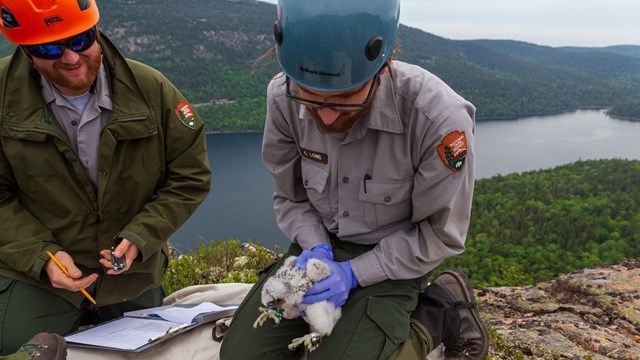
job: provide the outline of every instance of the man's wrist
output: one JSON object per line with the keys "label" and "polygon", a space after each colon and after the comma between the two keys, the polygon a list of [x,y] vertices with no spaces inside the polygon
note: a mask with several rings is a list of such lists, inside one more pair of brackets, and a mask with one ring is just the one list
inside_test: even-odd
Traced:
{"label": "man's wrist", "polygon": [[349,261],[345,261],[340,263],[347,273],[350,274],[351,280],[351,289],[356,288],[359,284],[354,272]]}

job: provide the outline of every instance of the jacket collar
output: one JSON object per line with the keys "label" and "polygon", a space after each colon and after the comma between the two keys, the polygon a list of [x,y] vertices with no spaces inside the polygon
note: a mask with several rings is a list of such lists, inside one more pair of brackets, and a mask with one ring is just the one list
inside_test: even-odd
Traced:
{"label": "jacket collar", "polygon": [[16,50],[12,56],[4,59],[0,62],[2,84],[0,84],[0,94],[2,94],[0,101],[0,123],[17,123],[24,124],[28,126],[32,126],[41,122],[44,118],[44,102],[42,98],[38,74],[33,68],[30,61],[20,48],[16,48]]}
{"label": "jacket collar", "polygon": [[150,103],[146,98],[139,84],[128,63],[129,60],[125,59],[112,42],[101,32],[99,40],[102,47],[104,58],[103,62],[106,64],[106,69],[113,101],[113,115],[120,117],[152,117],[152,112]]}

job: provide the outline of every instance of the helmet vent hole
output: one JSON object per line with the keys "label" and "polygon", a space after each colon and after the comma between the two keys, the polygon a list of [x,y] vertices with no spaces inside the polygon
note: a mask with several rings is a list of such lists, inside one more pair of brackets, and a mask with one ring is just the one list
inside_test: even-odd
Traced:
{"label": "helmet vent hole", "polygon": [[79,7],[81,11],[83,11],[89,9],[91,6],[91,4],[89,0],[77,0],[78,4]]}
{"label": "helmet vent hole", "polygon": [[383,44],[383,40],[381,36],[375,36],[369,40],[365,49],[365,54],[366,56],[369,61],[373,61],[378,58],[381,52]]}
{"label": "helmet vent hole", "polygon": [[277,45],[281,45],[283,41],[283,34],[282,27],[279,21],[280,20],[276,20],[274,24],[274,37],[277,44]]}
{"label": "helmet vent hole", "polygon": [[18,22],[11,11],[4,7],[3,6],[0,10],[2,18],[3,26],[7,28],[16,28],[20,27],[19,23]]}

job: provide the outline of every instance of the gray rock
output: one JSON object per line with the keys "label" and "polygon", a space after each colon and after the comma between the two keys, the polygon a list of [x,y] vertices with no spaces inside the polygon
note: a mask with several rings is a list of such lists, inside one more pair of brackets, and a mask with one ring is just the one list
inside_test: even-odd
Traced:
{"label": "gray rock", "polygon": [[581,270],[562,276],[555,280],[528,287],[495,287],[475,290],[482,316],[488,326],[492,341],[490,355],[491,359],[614,359],[635,360],[640,359],[640,259],[617,264]]}

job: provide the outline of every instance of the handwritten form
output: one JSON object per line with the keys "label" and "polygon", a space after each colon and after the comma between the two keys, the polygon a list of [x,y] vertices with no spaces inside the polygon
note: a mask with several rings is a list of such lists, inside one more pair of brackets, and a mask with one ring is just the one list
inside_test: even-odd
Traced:
{"label": "handwritten form", "polygon": [[66,336],[66,341],[87,345],[126,350],[134,350],[139,348],[148,344],[150,339],[158,338],[170,331],[173,328],[182,327],[184,323],[125,317],[120,319],[100,325],[72,335]]}
{"label": "handwritten form", "polygon": [[66,340],[70,345],[87,346],[133,351],[138,351],[150,345],[178,334],[204,322],[203,317],[209,314],[218,314],[236,309],[237,305],[223,307],[210,302],[204,302],[196,306],[185,307],[178,305],[160,307],[129,312],[122,318],[98,325],[94,327],[66,336]]}

